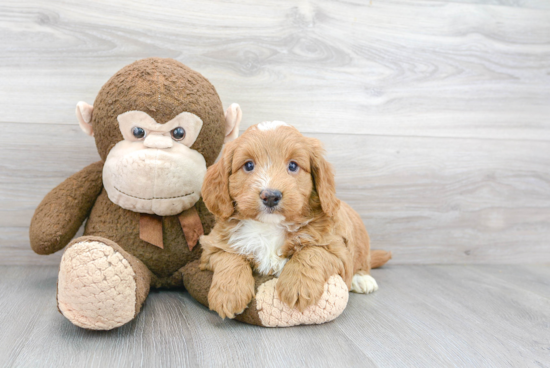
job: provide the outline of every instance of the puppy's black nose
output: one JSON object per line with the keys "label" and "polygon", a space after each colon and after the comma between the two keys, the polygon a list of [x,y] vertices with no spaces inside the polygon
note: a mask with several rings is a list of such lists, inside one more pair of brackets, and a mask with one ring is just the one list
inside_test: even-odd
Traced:
{"label": "puppy's black nose", "polygon": [[275,207],[279,203],[282,198],[282,194],[280,191],[267,189],[268,190],[263,190],[260,194],[260,198],[261,198],[265,206],[269,207],[270,208]]}

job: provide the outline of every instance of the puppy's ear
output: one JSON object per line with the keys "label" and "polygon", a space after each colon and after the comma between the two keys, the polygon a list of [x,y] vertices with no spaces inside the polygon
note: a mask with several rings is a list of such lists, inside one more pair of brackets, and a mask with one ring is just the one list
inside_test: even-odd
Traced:
{"label": "puppy's ear", "polygon": [[219,161],[209,167],[205,176],[201,192],[205,204],[209,211],[218,217],[226,219],[234,212],[233,202],[229,194],[229,177],[231,173],[231,167],[234,148],[233,141],[225,146]]}
{"label": "puppy's ear", "polygon": [[331,165],[324,157],[325,152],[321,142],[317,139],[313,138],[309,138],[309,141],[311,149],[311,174],[313,178],[314,187],[317,192],[323,212],[328,216],[335,216],[340,206],[340,202],[336,195],[334,176],[333,170]]}

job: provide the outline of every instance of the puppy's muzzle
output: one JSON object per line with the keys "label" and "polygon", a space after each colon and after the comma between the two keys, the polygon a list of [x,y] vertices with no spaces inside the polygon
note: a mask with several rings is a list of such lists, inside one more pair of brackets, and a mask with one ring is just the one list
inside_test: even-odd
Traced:
{"label": "puppy's muzzle", "polygon": [[262,191],[261,190],[260,197],[264,205],[269,208],[272,208],[278,205],[278,204],[282,198],[282,194],[280,191],[276,190],[267,189]]}

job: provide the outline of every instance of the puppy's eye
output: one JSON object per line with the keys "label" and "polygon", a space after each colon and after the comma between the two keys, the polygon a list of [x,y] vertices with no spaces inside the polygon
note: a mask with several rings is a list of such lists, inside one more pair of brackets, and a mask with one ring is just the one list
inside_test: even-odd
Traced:
{"label": "puppy's eye", "polygon": [[254,162],[252,161],[248,161],[244,164],[243,169],[244,167],[244,171],[249,172],[253,171],[254,167]]}
{"label": "puppy's eye", "polygon": [[290,161],[288,165],[288,170],[291,172],[297,172],[299,168],[298,164],[294,161]]}
{"label": "puppy's eye", "polygon": [[135,138],[140,139],[145,137],[146,133],[143,128],[137,127],[133,127],[132,129],[132,133]]}
{"label": "puppy's eye", "polygon": [[186,134],[185,130],[181,127],[177,127],[171,131],[171,134],[174,140],[179,141],[184,139]]}

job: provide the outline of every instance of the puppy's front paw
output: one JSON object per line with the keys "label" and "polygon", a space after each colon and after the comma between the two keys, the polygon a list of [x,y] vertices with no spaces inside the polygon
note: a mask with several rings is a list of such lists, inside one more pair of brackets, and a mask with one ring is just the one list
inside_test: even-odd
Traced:
{"label": "puppy's front paw", "polygon": [[297,307],[302,312],[311,305],[317,304],[324,292],[324,285],[326,281],[321,273],[312,269],[306,269],[298,270],[289,264],[283,270],[276,285],[276,289],[280,299],[291,308]]}
{"label": "puppy's front paw", "polygon": [[208,297],[209,309],[215,311],[223,318],[227,317],[232,319],[237,315],[242,313],[247,307],[254,296],[254,280],[251,275],[251,279],[248,282],[238,283],[231,282],[227,284],[213,283],[209,292]]}

